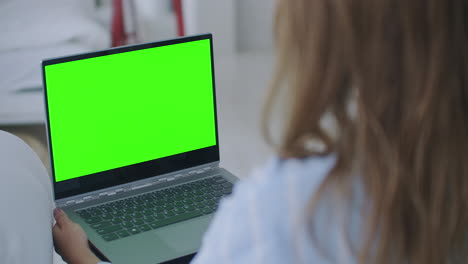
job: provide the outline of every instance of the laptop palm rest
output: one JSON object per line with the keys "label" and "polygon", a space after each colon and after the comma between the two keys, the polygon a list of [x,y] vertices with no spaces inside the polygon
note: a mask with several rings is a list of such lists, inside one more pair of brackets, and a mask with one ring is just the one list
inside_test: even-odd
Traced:
{"label": "laptop palm rest", "polygon": [[[204,216],[171,225],[155,230],[109,243],[105,243],[96,246],[107,256],[111,256],[110,259],[113,264],[125,264],[132,263],[151,264],[163,262],[169,260],[185,255],[194,253],[200,248],[203,235],[208,227],[211,216]],[[128,252],[133,252],[129,256]]]}

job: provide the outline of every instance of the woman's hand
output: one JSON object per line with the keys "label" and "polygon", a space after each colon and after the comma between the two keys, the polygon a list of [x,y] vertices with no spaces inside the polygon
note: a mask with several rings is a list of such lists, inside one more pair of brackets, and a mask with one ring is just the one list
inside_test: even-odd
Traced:
{"label": "woman's hand", "polygon": [[52,230],[55,249],[58,254],[62,256],[63,260],[70,264],[96,264],[101,261],[93,254],[88,245],[88,239],[82,228],[77,224],[70,220],[64,211],[58,208],[54,210],[54,216],[56,223]]}

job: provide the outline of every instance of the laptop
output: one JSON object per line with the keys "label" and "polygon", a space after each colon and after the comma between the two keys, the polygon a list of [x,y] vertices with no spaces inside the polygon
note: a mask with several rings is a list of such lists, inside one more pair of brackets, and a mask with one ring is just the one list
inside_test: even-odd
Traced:
{"label": "laptop", "polygon": [[93,246],[114,264],[134,263],[151,264],[165,262],[194,254],[200,247],[202,238],[221,199],[230,194],[237,178],[219,165],[220,160],[216,109],[212,38],[211,33],[151,43],[128,46],[64,57],[44,60],[42,64],[45,95],[48,141],[56,204],[66,212],[71,219],[82,226]]}

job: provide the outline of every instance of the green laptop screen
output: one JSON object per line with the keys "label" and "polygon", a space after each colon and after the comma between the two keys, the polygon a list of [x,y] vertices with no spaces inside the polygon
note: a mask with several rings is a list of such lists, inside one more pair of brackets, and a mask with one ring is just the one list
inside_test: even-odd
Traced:
{"label": "green laptop screen", "polygon": [[210,40],[206,39],[109,55],[49,65],[45,66],[45,75],[51,144],[55,177],[57,182],[147,161],[216,145],[215,112],[213,88]]}

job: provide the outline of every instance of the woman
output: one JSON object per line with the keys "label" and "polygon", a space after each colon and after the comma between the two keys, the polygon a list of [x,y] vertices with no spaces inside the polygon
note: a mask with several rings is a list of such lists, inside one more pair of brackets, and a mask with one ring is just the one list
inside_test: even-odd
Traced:
{"label": "woman", "polygon": [[[272,93],[268,105],[272,106],[280,88],[286,83],[290,106],[288,125],[278,148],[278,156],[236,187],[232,196],[223,202],[204,240],[203,246],[193,263],[421,263],[466,263],[468,259],[466,247],[468,228],[468,131],[468,92],[467,88],[468,66],[468,2],[460,0],[278,0],[276,31],[279,60]],[[69,263],[98,263],[97,258],[87,249],[85,234],[60,211],[54,211],[57,222],[53,230],[56,248]],[[335,120],[334,134],[322,127],[321,122],[326,114]]]}

